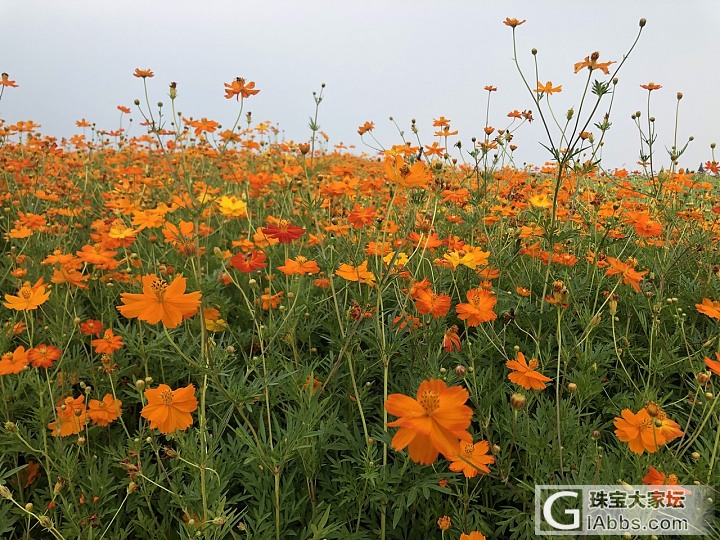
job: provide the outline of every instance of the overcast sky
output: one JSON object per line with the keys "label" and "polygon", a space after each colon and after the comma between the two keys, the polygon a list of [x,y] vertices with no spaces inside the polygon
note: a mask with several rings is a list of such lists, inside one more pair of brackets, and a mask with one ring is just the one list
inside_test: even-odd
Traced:
{"label": "overcast sky", "polygon": [[[143,97],[141,80],[131,76],[136,67],[153,69],[155,77],[149,81],[151,102],[165,101],[169,82],[178,82],[178,109],[187,116],[212,118],[229,128],[236,117],[238,103],[224,98],[223,84],[238,76],[254,81],[261,92],[245,102],[255,121],[269,120],[278,125],[285,137],[299,142],[309,138],[308,118],[314,111],[312,92],[327,83],[318,122],[333,143],[362,146],[356,129],[367,120],[376,122],[375,136],[387,147],[402,141],[388,117],[393,116],[408,136],[411,117],[416,119],[423,145],[433,143],[432,118],[447,117],[467,149],[473,136],[480,138],[485,124],[486,84],[497,87],[490,104],[490,125],[505,128],[509,110],[535,109],[512,61],[511,30],[501,23],[507,16],[528,20],[517,29],[519,61],[533,79],[531,49],[537,47],[541,81],[563,86],[563,92],[551,96],[551,106],[560,117],[571,105],[577,107],[587,71],[574,75],[572,66],[597,49],[601,60],[620,60],[634,39],[641,16],[648,20],[640,42],[621,71],[604,154],[605,167],[636,167],[640,139],[630,115],[640,109],[646,119],[647,92],[638,86],[652,81],[663,86],[652,94],[652,113],[656,118],[659,160],[667,165],[666,147],[672,146],[677,91],[683,92],[677,140],[683,143],[691,134],[696,138],[679,164],[693,169],[710,158],[709,144],[720,138],[720,71],[718,67],[720,2],[663,0],[544,1],[534,0],[473,1],[375,0],[352,1],[333,0],[115,0],[0,0],[0,68],[21,86],[7,89],[0,103],[0,116],[8,123],[28,119],[42,124],[42,133],[60,137],[78,132],[74,122],[84,117],[106,131],[119,128],[118,105],[132,106],[133,99]],[[550,157],[538,142],[546,142],[538,120],[515,133],[517,161],[541,164]],[[131,134],[141,135],[140,118],[135,112]]]}

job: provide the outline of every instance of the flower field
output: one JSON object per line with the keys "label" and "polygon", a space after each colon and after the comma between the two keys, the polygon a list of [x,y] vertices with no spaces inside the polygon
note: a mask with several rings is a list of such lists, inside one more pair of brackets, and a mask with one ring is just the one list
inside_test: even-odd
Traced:
{"label": "flower field", "polygon": [[[517,70],[529,93],[525,110],[493,113],[472,142],[441,115],[429,127],[413,123],[390,144],[375,139],[371,120],[357,129],[368,151],[360,156],[330,145],[320,127],[324,86],[315,95],[308,140],[284,142],[270,122],[255,122],[243,107],[263,86],[239,77],[224,85],[225,98],[237,107],[233,127],[176,113],[177,85],[171,83],[165,105],[136,100],[134,107],[119,106],[120,114],[144,125],[142,136],[99,129],[83,118],[77,135],[64,141],[42,134],[32,121],[0,124],[0,297],[0,537],[5,538],[90,538],[517,539],[532,538],[535,484],[673,484],[718,486],[720,449],[716,388],[720,374],[720,185],[713,147],[701,173],[681,168],[683,145],[658,149],[649,107],[659,84],[647,83],[647,109],[632,116],[641,137],[637,170],[605,169],[599,157],[604,136],[611,137],[612,100],[622,62],[586,53],[570,72],[588,82],[574,109],[556,117],[550,105],[563,86]],[[548,163],[518,168],[514,140],[532,120],[547,126]],[[151,69],[135,70],[139,91],[161,95]],[[23,86],[2,74],[0,104]],[[513,40],[523,21],[505,19]]]}

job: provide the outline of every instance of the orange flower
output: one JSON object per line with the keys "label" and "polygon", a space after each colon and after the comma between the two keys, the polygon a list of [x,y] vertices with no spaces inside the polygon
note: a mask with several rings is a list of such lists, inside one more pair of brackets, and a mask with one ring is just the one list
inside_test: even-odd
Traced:
{"label": "orange flower", "polygon": [[457,305],[456,310],[459,319],[467,321],[468,326],[473,327],[485,322],[493,321],[497,318],[497,314],[493,310],[497,300],[494,294],[490,291],[483,289],[472,289],[465,294],[469,303],[462,303]]}
{"label": "orange flower", "polygon": [[366,260],[357,267],[347,264],[341,264],[339,269],[334,274],[338,276],[350,281],[355,281],[364,284],[373,285],[376,279],[374,274],[367,269],[368,261]]}
{"label": "orange flower", "polygon": [[715,354],[717,361],[712,360],[707,357],[704,358],[705,364],[713,373],[720,376],[720,353],[716,352]]}
{"label": "orange flower", "polygon": [[103,337],[91,341],[91,345],[95,347],[95,351],[99,354],[111,354],[122,347],[124,343],[121,336],[116,336],[111,328],[104,331]]}
{"label": "orange flower", "polygon": [[43,283],[43,278],[41,278],[32,286],[29,281],[24,282],[22,286],[19,290],[17,296],[6,294],[3,305],[8,308],[20,311],[25,311],[34,310],[47,301],[50,295],[50,291],[45,292],[45,287]]}
{"label": "orange flower", "polygon": [[237,76],[236,79],[230,83],[224,83],[226,96],[225,94],[226,99],[230,99],[235,96],[237,101],[242,97],[242,99],[250,97],[249,96],[258,94],[260,90],[255,88],[255,82],[248,82],[246,85],[245,79]]}
{"label": "orange flower", "polygon": [[532,291],[530,289],[520,286],[516,286],[516,291],[519,295],[523,297],[527,297],[531,295]]}
{"label": "orange flower", "polygon": [[409,167],[401,155],[392,156],[388,155],[385,160],[384,169],[386,175],[391,182],[396,183],[406,188],[421,187],[426,187],[433,178],[423,161],[417,161]]}
{"label": "orange flower", "polygon": [[182,431],[188,428],[193,422],[191,413],[197,409],[198,402],[195,396],[195,387],[191,384],[173,391],[168,385],[162,384],[156,388],[145,390],[144,394],[147,401],[141,412],[141,416],[150,421],[150,429],[158,428],[162,434],[166,434],[178,430]]}
{"label": "orange flower", "polygon": [[[511,18],[507,17],[502,23],[514,29],[515,28],[520,25],[526,22],[525,18],[521,21],[520,21],[516,18]],[[487,86],[485,89],[488,90]]]}
{"label": "orange flower", "polygon": [[281,219],[277,226],[273,225],[261,228],[261,232],[266,236],[277,240],[281,243],[289,243],[299,238],[306,232],[306,229],[293,225],[287,220]]}
{"label": "orange flower", "polygon": [[437,379],[421,382],[415,399],[402,394],[389,395],[384,406],[389,413],[400,418],[386,425],[400,428],[392,440],[392,447],[399,452],[407,447],[411,459],[417,463],[430,464],[434,462],[440,453],[450,458],[457,454],[458,440],[471,442],[473,437],[466,431],[470,425],[472,410],[464,404],[470,395],[464,388],[457,386],[448,388],[444,381]]}
{"label": "orange flower", "polygon": [[[624,409],[621,414],[621,418],[615,417],[614,424],[616,428],[615,433],[619,440],[629,443],[630,450],[637,454],[642,454],[646,450],[651,453],[656,452],[659,447],[676,438],[683,435],[678,424],[666,417],[665,413],[656,406],[652,408],[648,406],[641,409],[638,413],[634,413],[629,409]],[[653,414],[648,411],[649,407]]]}
{"label": "orange flower", "polygon": [[649,485],[678,485],[678,479],[676,475],[672,474],[666,477],[666,475],[660,472],[653,467],[649,465],[649,472],[644,476],[642,480],[644,484]]}
{"label": "orange flower", "polygon": [[80,332],[86,335],[94,335],[99,337],[103,329],[103,325],[101,321],[89,319],[80,324],[79,329]]}
{"label": "orange flower", "polygon": [[122,404],[122,400],[116,400],[112,394],[106,394],[101,401],[93,399],[89,401],[87,414],[94,425],[102,426],[106,426],[118,419],[122,412],[121,408]]}
{"label": "orange flower", "polygon": [[377,215],[375,206],[371,206],[367,208],[362,207],[356,203],[351,212],[348,213],[347,219],[354,228],[360,228],[372,224],[376,218]]}
{"label": "orange flower", "polygon": [[48,428],[52,430],[52,436],[68,436],[80,433],[84,428],[87,422],[87,418],[84,403],[85,396],[81,395],[76,398],[69,396],[64,399],[60,405],[56,407],[56,421],[48,424]]}
{"label": "orange flower", "polygon": [[308,274],[312,275],[320,272],[320,269],[315,261],[308,261],[304,256],[298,256],[294,259],[286,259],[284,266],[279,266],[277,269],[287,275],[296,275],[294,274],[303,275]]}
{"label": "orange flower", "polygon": [[490,449],[487,441],[479,441],[473,445],[471,442],[460,441],[457,453],[449,467],[451,471],[458,472],[463,472],[466,478],[474,478],[479,473],[488,474],[490,471],[487,465],[495,463],[494,457],[487,455]]}
{"label": "orange flower", "polygon": [[486,538],[483,534],[478,531],[474,531],[468,534],[464,533],[461,533],[460,538],[460,540],[486,540]]}
{"label": "orange flower", "polygon": [[720,320],[720,301],[713,301],[704,297],[701,304],[695,304],[696,309],[701,313],[709,317]]}
{"label": "orange flower", "polygon": [[7,352],[3,354],[0,360],[0,375],[16,374],[21,372],[30,362],[29,355],[25,350],[24,346],[19,346],[12,352]]}
{"label": "orange flower", "polygon": [[33,367],[37,367],[50,368],[60,357],[62,353],[61,350],[54,346],[50,345],[41,344],[29,350],[28,353],[29,360]]}
{"label": "orange flower", "polygon": [[446,294],[436,294],[429,289],[421,289],[415,297],[415,304],[419,313],[424,315],[431,314],[433,318],[438,318],[446,315],[450,308],[451,297]]}
{"label": "orange flower", "polygon": [[549,80],[544,86],[538,82],[537,89],[533,92],[547,94],[549,95],[554,93],[558,93],[562,91],[562,85],[557,86],[553,87],[551,82]]}
{"label": "orange flower", "polygon": [[451,519],[449,516],[445,515],[438,519],[438,525],[442,532],[450,529],[451,525]]}
{"label": "orange flower", "polygon": [[634,268],[633,260],[629,258],[627,264],[621,261],[612,257],[607,257],[606,260],[609,265],[605,272],[605,276],[620,275],[623,283],[626,284],[631,285],[637,293],[641,292],[639,283],[648,270],[637,272]]}
{"label": "orange flower", "polygon": [[455,349],[460,352],[461,348],[461,342],[460,338],[458,334],[458,327],[455,325],[453,325],[445,332],[443,340],[443,346],[446,352],[450,353]]}
{"label": "orange flower", "polygon": [[4,72],[0,75],[0,86],[7,87],[18,87],[18,86],[14,80],[10,80],[9,78],[9,74]]}
{"label": "orange flower", "polygon": [[655,83],[651,81],[650,83],[646,84],[640,85],[640,87],[649,91],[657,90],[658,89],[662,88],[662,86]]}
{"label": "orange flower", "polygon": [[256,300],[256,304],[260,304],[263,310],[268,310],[277,308],[282,300],[284,293],[283,291],[274,294],[270,294],[270,289],[266,288],[264,293]]}
{"label": "orange flower", "polygon": [[238,253],[230,259],[230,265],[234,268],[242,272],[247,273],[267,267],[266,257],[265,253],[261,251],[251,251],[248,253]]}
{"label": "orange flower", "polygon": [[136,68],[134,73],[132,74],[136,77],[145,79],[146,78],[150,78],[154,77],[154,73],[149,69],[144,69]]}
{"label": "orange flower", "polygon": [[591,71],[597,69],[601,70],[604,74],[609,75],[609,66],[617,62],[613,61],[610,61],[602,63],[598,62],[600,54],[596,51],[589,56],[585,57],[584,61],[580,62],[574,64],[574,72],[577,73],[584,68],[588,67]]}
{"label": "orange flower", "polygon": [[206,132],[211,133],[215,132],[219,125],[218,122],[203,117],[199,120],[188,120],[187,123],[190,126],[194,128],[194,133],[199,136]]}
{"label": "orange flower", "polygon": [[138,318],[153,325],[161,321],[166,328],[176,328],[182,321],[184,316],[194,314],[200,305],[202,294],[198,291],[185,294],[186,284],[186,279],[179,275],[169,284],[154,274],[142,276],[143,292],[138,294],[132,293],[124,293],[120,296],[124,304],[117,307],[118,311],[127,318]]}
{"label": "orange flower", "polygon": [[662,234],[662,224],[659,222],[652,219],[649,212],[646,211],[642,212],[625,212],[625,222],[633,226],[636,232],[640,236],[646,237],[661,236]]}
{"label": "orange flower", "polygon": [[508,376],[510,381],[521,386],[527,390],[531,389],[538,390],[542,390],[546,388],[546,382],[553,380],[535,370],[539,367],[539,363],[535,358],[531,358],[529,364],[526,360],[523,353],[518,351],[516,360],[507,360],[506,367],[513,370]]}
{"label": "orange flower", "polygon": [[362,136],[362,135],[373,130],[375,126],[373,122],[367,121],[363,124],[363,125],[358,128],[358,134]]}

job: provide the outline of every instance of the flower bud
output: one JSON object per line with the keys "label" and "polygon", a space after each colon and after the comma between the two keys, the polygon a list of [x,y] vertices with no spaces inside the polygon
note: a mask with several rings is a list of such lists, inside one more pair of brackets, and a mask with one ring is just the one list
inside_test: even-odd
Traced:
{"label": "flower bud", "polygon": [[454,371],[456,376],[461,377],[465,377],[467,369],[463,365],[459,365],[455,367]]}
{"label": "flower bud", "polygon": [[510,396],[510,401],[512,408],[519,411],[525,408],[526,404],[526,400],[525,396],[519,393],[515,393]]}
{"label": "flower bud", "polygon": [[12,498],[12,494],[8,487],[4,484],[0,484],[0,496],[6,499],[10,499]]}
{"label": "flower bud", "polygon": [[697,461],[699,460],[701,456],[699,452],[695,451],[690,456],[693,461]]}
{"label": "flower bud", "polygon": [[576,383],[569,383],[567,386],[567,388],[568,392],[573,393],[574,393],[577,391],[577,387],[578,388]]}
{"label": "flower bud", "polygon": [[639,27],[642,28],[646,25],[646,21],[647,22],[645,18],[641,18],[639,21]]}

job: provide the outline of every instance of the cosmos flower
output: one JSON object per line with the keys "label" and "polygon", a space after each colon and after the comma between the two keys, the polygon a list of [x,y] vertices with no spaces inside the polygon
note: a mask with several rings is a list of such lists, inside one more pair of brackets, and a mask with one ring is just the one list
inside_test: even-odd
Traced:
{"label": "cosmos flower", "polygon": [[173,391],[168,385],[160,384],[157,388],[145,390],[144,394],[147,401],[141,412],[141,416],[150,421],[150,429],[159,429],[161,433],[166,434],[178,430],[182,431],[188,428],[194,422],[191,413],[197,409],[198,402],[195,396],[195,387],[191,384]]}
{"label": "cosmos flower", "polygon": [[127,318],[137,318],[153,325],[161,321],[166,328],[176,328],[182,321],[184,316],[194,314],[200,305],[202,296],[200,291],[185,294],[186,284],[186,279],[179,275],[169,284],[154,274],[149,274],[142,277],[143,293],[122,293],[121,298],[124,305],[118,306],[118,311]]}
{"label": "cosmos flower", "polygon": [[460,386],[447,387],[446,383],[439,379],[422,381],[418,389],[416,399],[399,393],[388,396],[385,407],[389,413],[400,418],[393,422],[389,422],[387,426],[400,428],[393,438],[392,447],[399,452],[407,447],[411,459],[419,464],[432,464],[441,453],[450,459],[457,455],[459,440],[471,442],[473,438],[467,431],[473,412],[465,403],[469,396],[468,391]]}

